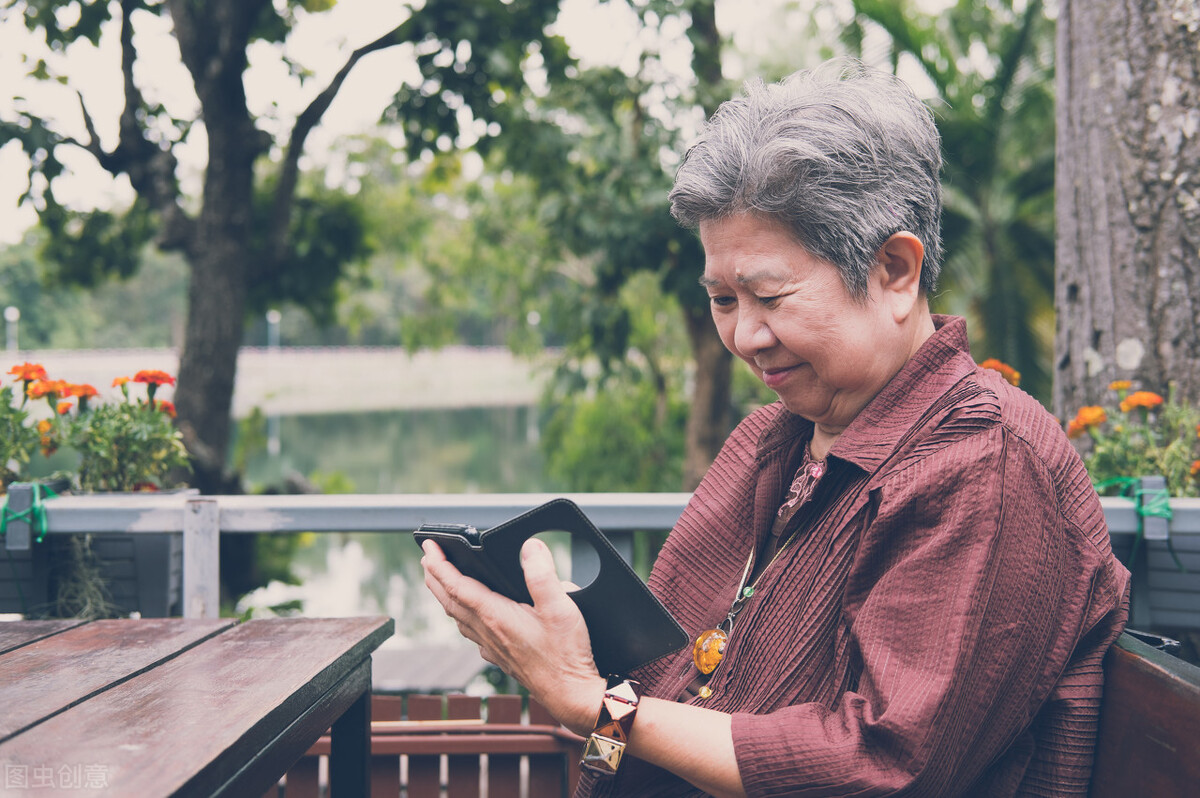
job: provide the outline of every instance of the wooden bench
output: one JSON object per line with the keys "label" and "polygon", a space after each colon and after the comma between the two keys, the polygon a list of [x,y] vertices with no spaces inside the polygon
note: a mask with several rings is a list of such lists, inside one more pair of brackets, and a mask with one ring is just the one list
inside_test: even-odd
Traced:
{"label": "wooden bench", "polygon": [[[445,798],[537,798],[570,795],[578,776],[578,763],[583,740],[562,727],[538,704],[515,695],[495,695],[485,701],[473,696],[410,695],[406,697],[374,695],[371,706],[371,797]],[[322,737],[288,773],[278,789],[265,794],[271,798],[320,798],[322,762],[331,753],[329,736]]]}
{"label": "wooden bench", "polygon": [[1200,668],[1156,649],[1128,634],[1123,634],[1107,654],[1104,665],[1106,679],[1090,798],[1193,798],[1200,795]]}
{"label": "wooden bench", "polygon": [[[399,697],[376,695],[372,704],[372,798],[440,798],[444,784],[446,798],[513,798],[569,795],[578,776],[577,761],[583,740],[562,728],[535,702],[524,713],[521,697],[504,695],[488,698],[484,720],[479,697],[412,695],[403,703]],[[1123,634],[1105,658],[1106,679],[1091,798],[1195,798],[1200,795],[1200,668],[1149,646],[1129,634]],[[287,775],[286,786],[267,794],[289,798],[319,798],[319,758],[329,756],[329,738],[324,736]]]}

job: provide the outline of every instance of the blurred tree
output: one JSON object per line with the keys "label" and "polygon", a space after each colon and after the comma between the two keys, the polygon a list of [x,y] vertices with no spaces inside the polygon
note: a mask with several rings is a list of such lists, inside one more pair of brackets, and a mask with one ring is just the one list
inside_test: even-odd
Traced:
{"label": "blurred tree", "polygon": [[[546,74],[558,78],[566,62],[565,46],[544,31],[557,12],[557,0],[438,0],[353,52],[331,82],[305,108],[279,142],[282,154],[271,170],[255,170],[274,142],[249,110],[242,80],[255,42],[282,42],[301,14],[328,11],[334,0],[122,0],[118,3],[77,0],[0,0],[0,23],[18,17],[59,53],[69,45],[97,47],[110,16],[118,20],[125,105],[119,119],[119,141],[109,150],[102,145],[89,109],[81,102],[87,137],[63,135],[54,122],[24,110],[0,124],[0,146],[17,139],[30,158],[30,198],[50,236],[45,248],[63,278],[88,285],[108,274],[132,274],[142,245],[151,240],[162,249],[182,252],[190,268],[187,321],[176,394],[178,417],[192,456],[196,483],[204,492],[227,489],[224,476],[237,350],[242,343],[246,313],[265,300],[294,300],[319,313],[329,311],[330,292],[342,267],[366,254],[363,225],[353,204],[337,197],[300,191],[300,160],[307,140],[360,60],[371,53],[406,43],[413,45],[426,75],[454,95],[453,112],[471,108],[476,122],[486,125],[494,96],[522,89],[528,57],[535,51]],[[174,118],[162,105],[147,102],[138,85],[135,25],[138,14],[167,16],[198,101],[194,117]],[[63,149],[87,151],[108,173],[127,176],[138,198],[125,212],[73,212],[55,200],[55,183],[65,172]],[[201,196],[186,197],[179,184],[177,151],[202,128],[208,148]],[[438,136],[416,117],[404,128],[413,139],[438,146]],[[38,60],[30,75],[43,80],[59,80],[46,60]]]}
{"label": "blurred tree", "polygon": [[187,268],[178,255],[160,253],[149,247],[142,253],[137,279],[111,280],[90,289],[56,283],[47,284],[45,263],[41,255],[46,232],[35,228],[19,243],[0,249],[0,308],[13,305],[22,311],[19,328],[21,349],[129,348],[178,346],[182,336]]}
{"label": "blurred tree", "polygon": [[[686,332],[694,364],[681,487],[695,487],[735,422],[731,394],[731,359],[711,323],[707,296],[696,282],[704,259],[696,235],[678,227],[668,213],[667,197],[674,170],[696,124],[715,110],[716,101],[727,93],[721,66],[722,37],[717,29],[714,0],[649,0],[627,4],[637,14],[645,47],[635,69],[572,67],[548,78],[544,87],[528,87],[519,95],[494,94],[489,114],[499,123],[474,145],[486,157],[495,152],[501,163],[532,180],[539,196],[538,217],[548,228],[576,289],[569,298],[559,297],[557,323],[567,348],[568,371],[578,387],[587,380],[587,365],[599,360],[601,383],[629,369],[632,334],[631,308],[617,299],[621,288],[638,274],[652,273],[662,293],[642,295],[641,302],[669,296]],[[444,31],[444,50],[427,55],[430,74],[437,74],[418,89],[400,93],[392,109],[396,118],[407,120],[410,152],[435,149],[437,141],[460,136],[458,75],[435,71],[432,64],[449,62],[457,37]],[[684,36],[691,44],[690,75],[673,74],[656,48]],[[642,372],[661,393],[655,403],[670,404],[666,386],[651,371]],[[430,0],[424,10],[450,2]]]}
{"label": "blurred tree", "polygon": [[944,148],[944,201],[943,228],[946,256],[939,294],[931,298],[934,310],[967,316],[977,358],[996,357],[1016,367],[1022,374],[1021,387],[1048,404],[1050,396],[1054,276],[1054,28],[1041,0],[961,0],[937,15],[924,13],[910,0],[854,0],[855,15],[842,38],[858,55],[871,55],[870,34],[881,29],[888,35],[886,58],[895,71],[906,58],[930,79],[939,96],[934,108]]}
{"label": "blurred tree", "polygon": [[1200,135],[1200,5],[1185,2],[1116,4],[1093,0],[1065,0],[1059,9],[1058,202],[1058,254],[1056,363],[1053,408],[1063,418],[1071,417],[1080,406],[1100,404],[1112,380],[1134,379],[1143,388],[1167,396],[1169,383],[1176,383],[1180,400],[1200,400]]}

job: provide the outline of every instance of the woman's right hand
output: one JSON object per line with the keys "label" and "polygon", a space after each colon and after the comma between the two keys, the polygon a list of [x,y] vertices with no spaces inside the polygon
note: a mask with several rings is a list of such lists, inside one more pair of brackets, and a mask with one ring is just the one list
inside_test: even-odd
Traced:
{"label": "woman's right hand", "polygon": [[423,542],[425,583],[465,637],[479,646],[481,656],[521,683],[559,722],[583,736],[591,732],[607,683],[595,669],[586,622],[559,579],[550,549],[540,540],[531,537],[522,547],[521,560],[529,593],[534,602],[532,606],[510,600],[458,571],[432,540]]}

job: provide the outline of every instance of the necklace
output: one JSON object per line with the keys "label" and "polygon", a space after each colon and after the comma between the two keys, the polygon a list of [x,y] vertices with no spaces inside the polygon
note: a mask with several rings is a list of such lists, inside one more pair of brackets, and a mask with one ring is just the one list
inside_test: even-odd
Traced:
{"label": "necklace", "polygon": [[[746,603],[755,593],[755,587],[769,568],[800,534],[797,528],[776,550],[771,559],[751,584],[747,584],[755,557],[755,552],[752,548],[740,579],[729,611],[725,619],[715,627],[701,632],[693,645],[693,662],[702,675],[709,676],[722,661],[736,618]],[[777,514],[782,518],[788,510],[793,512],[810,499],[817,483],[826,471],[825,462],[814,460],[806,446],[805,457],[790,487],[788,497]],[[714,693],[707,684],[700,688],[698,695],[701,699],[709,697]]]}

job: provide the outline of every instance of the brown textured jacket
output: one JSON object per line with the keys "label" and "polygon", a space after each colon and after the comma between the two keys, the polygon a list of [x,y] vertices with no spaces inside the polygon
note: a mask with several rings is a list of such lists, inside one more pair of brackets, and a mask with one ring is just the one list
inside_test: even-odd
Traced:
{"label": "brown textured jacket", "polygon": [[[688,700],[732,713],[734,745],[744,786],[750,796],[944,796],[1087,795],[1102,685],[1101,659],[1126,620],[1128,573],[1112,555],[1102,510],[1084,468],[1056,421],[1031,397],[973,363],[962,319],[936,316],[937,332],[840,436],[829,453],[829,472],[791,523],[798,536],[764,572],[734,629],[724,660],[711,677],[712,698]],[[724,618],[751,547],[764,542],[813,427],[775,403],[752,414],[732,434],[677,524],[654,567],[649,585],[693,636]],[[689,796],[703,793],[667,772],[628,756],[615,780],[583,778],[576,796]],[[651,664],[637,674],[650,695],[678,699],[696,672],[684,651]]]}

